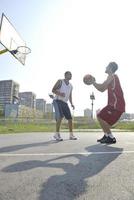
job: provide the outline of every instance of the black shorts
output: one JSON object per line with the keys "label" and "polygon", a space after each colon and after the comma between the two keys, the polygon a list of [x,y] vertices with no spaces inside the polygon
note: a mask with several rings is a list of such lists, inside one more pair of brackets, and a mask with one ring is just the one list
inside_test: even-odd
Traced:
{"label": "black shorts", "polygon": [[56,119],[60,119],[64,117],[68,120],[71,119],[72,119],[72,118],[69,106],[68,105],[68,104],[60,100],[54,100],[53,103],[55,111],[55,119],[58,120]]}

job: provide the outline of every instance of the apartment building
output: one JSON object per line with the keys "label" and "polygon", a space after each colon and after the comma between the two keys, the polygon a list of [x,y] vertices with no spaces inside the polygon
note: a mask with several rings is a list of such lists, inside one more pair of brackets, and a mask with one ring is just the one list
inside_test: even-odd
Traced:
{"label": "apartment building", "polygon": [[36,99],[36,109],[44,113],[45,113],[46,105],[46,101],[43,99]]}
{"label": "apartment building", "polygon": [[5,109],[5,105],[8,104],[18,104],[18,100],[19,88],[19,84],[12,80],[1,80],[0,83],[0,109],[3,110]]}
{"label": "apartment building", "polygon": [[20,105],[24,105],[31,108],[36,109],[36,95],[32,92],[19,92],[19,103]]}

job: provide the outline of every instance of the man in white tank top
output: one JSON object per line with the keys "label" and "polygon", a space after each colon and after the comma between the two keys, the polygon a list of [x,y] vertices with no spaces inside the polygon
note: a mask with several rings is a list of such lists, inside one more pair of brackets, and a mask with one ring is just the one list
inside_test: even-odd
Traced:
{"label": "man in white tank top", "polygon": [[55,84],[52,90],[52,91],[55,95],[53,102],[54,107],[55,111],[56,127],[56,132],[54,136],[54,137],[57,141],[61,141],[63,140],[60,136],[60,128],[63,117],[64,117],[68,120],[68,124],[70,133],[69,139],[74,140],[78,139],[73,135],[72,124],[72,118],[70,110],[67,102],[69,101],[73,109],[75,108],[72,102],[72,89],[73,89],[72,85],[69,81],[71,80],[72,76],[71,72],[69,71],[68,71],[64,73],[65,78],[63,79],[59,79]]}

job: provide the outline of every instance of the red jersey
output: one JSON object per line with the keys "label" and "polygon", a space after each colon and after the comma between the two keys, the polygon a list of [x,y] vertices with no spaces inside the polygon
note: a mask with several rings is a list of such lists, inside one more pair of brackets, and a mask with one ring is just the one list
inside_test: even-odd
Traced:
{"label": "red jersey", "polygon": [[108,105],[112,106],[113,108],[114,106],[114,109],[124,112],[125,110],[125,102],[122,89],[120,83],[119,79],[117,75],[113,74],[113,79],[109,85],[108,88]]}

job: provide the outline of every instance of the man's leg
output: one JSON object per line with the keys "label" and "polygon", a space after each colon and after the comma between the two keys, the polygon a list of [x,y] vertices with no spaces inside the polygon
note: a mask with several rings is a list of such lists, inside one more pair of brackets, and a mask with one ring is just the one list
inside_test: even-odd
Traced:
{"label": "man's leg", "polygon": [[54,138],[58,141],[63,141],[63,140],[60,136],[60,129],[62,118],[58,119],[56,121],[56,132],[54,136]]}
{"label": "man's leg", "polygon": [[121,112],[120,112],[116,110],[112,107],[108,105],[102,109],[97,115],[98,120],[100,124],[100,125],[104,132],[104,136],[100,139],[96,141],[100,142],[104,141],[105,143],[105,140],[109,140],[109,143],[115,143],[116,141],[115,137],[112,134],[110,128],[111,130],[112,125],[116,123],[120,116]]}
{"label": "man's leg", "polygon": [[97,117],[97,118],[103,131],[104,131],[104,135],[102,139],[96,141],[103,143],[116,143],[116,140],[112,133],[110,129],[111,127],[108,123],[103,120],[98,116]]}
{"label": "man's leg", "polygon": [[104,132],[105,133],[110,133],[112,131],[110,129],[111,127],[108,123],[103,120],[98,116],[97,115],[98,122],[99,120],[100,125]]}
{"label": "man's leg", "polygon": [[72,119],[69,119],[68,122],[69,129],[70,135],[70,139],[73,140],[77,140],[77,139],[73,134],[73,126]]}
{"label": "man's leg", "polygon": [[73,131],[72,128],[73,130],[72,125],[72,119],[70,119],[69,118],[68,123],[69,128],[70,136],[73,135]]}
{"label": "man's leg", "polygon": [[57,119],[56,122],[56,133],[60,133],[60,128],[62,119]]}
{"label": "man's leg", "polygon": [[53,100],[53,105],[55,110],[55,114],[56,126],[56,132],[54,136],[54,138],[58,141],[62,141],[63,140],[60,136],[60,128],[62,119],[58,104],[56,100]]}

